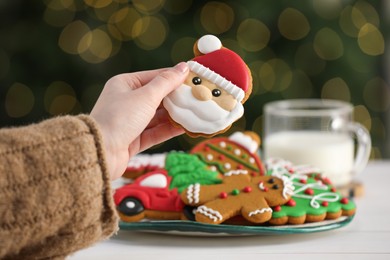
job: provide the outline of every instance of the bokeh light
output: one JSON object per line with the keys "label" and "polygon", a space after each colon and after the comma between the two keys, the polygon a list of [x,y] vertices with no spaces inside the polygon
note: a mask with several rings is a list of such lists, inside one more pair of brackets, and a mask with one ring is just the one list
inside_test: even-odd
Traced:
{"label": "bokeh light", "polygon": [[372,24],[368,23],[365,23],[361,28],[358,34],[358,42],[359,46],[363,52],[369,55],[373,55],[374,56],[383,54],[384,52],[385,46],[384,39],[381,33],[378,29],[377,27]]}
{"label": "bokeh light", "polygon": [[134,8],[128,7],[123,7],[112,14],[108,21],[108,29],[111,35],[118,40],[123,41],[128,41],[133,39],[134,37],[133,33],[133,29],[137,21],[141,20],[141,16]]}
{"label": "bokeh light", "polygon": [[45,92],[44,99],[44,103],[46,111],[51,115],[57,115],[66,114],[72,111],[75,107],[77,103],[77,99],[76,99],[74,90],[68,83],[60,81],[56,81],[51,83],[47,88]]}
{"label": "bokeh light", "polygon": [[[89,47],[87,46],[80,46],[80,42],[83,37],[90,32],[89,26],[85,23],[83,21],[77,20],[67,25],[62,31],[60,35],[58,43],[61,49],[67,53],[72,54],[79,54],[80,49],[81,50],[85,50]],[[86,44],[86,42],[83,43]]]}
{"label": "bokeh light", "polygon": [[331,29],[326,27],[318,31],[315,36],[314,41],[314,49],[318,56],[325,60],[334,60],[339,58],[343,55],[344,49],[343,43],[337,32]]}
{"label": "bokeh light", "polygon": [[351,97],[349,88],[347,84],[342,78],[338,77],[330,79],[323,85],[321,93],[321,98],[326,99],[332,99],[344,101],[349,102]]}
{"label": "bokeh light", "polygon": [[341,0],[313,0],[313,7],[316,13],[323,18],[328,19],[334,19],[338,18],[343,6]]}
{"label": "bokeh light", "polygon": [[248,51],[253,52],[259,51],[266,47],[270,39],[270,31],[266,25],[261,21],[256,19],[250,18],[242,21],[238,28],[237,33],[237,38],[239,43],[242,48]]}
{"label": "bokeh light", "polygon": [[284,61],[280,59],[271,59],[263,64],[260,69],[259,74],[260,81],[264,89],[269,91],[278,92],[284,90],[288,88],[292,80],[292,73],[290,68],[288,64]]}
{"label": "bokeh light", "polygon": [[142,13],[147,14],[153,14],[158,12],[163,6],[165,2],[165,0],[132,0],[132,3],[136,9]]}
{"label": "bokeh light", "polygon": [[306,17],[299,11],[293,8],[286,8],[279,17],[278,22],[278,27],[281,34],[286,38],[290,40],[298,40],[305,37],[309,33],[310,29],[310,25]]}
{"label": "bokeh light", "polygon": [[35,98],[32,90],[27,86],[21,83],[17,82],[10,86],[5,97],[5,108],[7,113],[9,117],[13,118],[17,118],[25,116],[30,113],[33,108],[35,102]]}
{"label": "bokeh light", "polygon": [[235,18],[233,9],[225,3],[211,1],[203,6],[200,15],[200,21],[205,30],[213,34],[220,34],[229,30],[231,27]]}
{"label": "bokeh light", "polygon": [[378,112],[386,112],[390,111],[390,87],[382,78],[376,77],[366,82],[368,83],[364,86],[363,95],[364,100],[368,107],[369,108],[373,111]]}
{"label": "bokeh light", "polygon": [[90,63],[97,63],[101,62],[105,60],[110,56],[112,49],[112,43],[110,38],[106,32],[100,29],[95,29],[85,34],[80,41],[78,48],[78,53],[80,54],[81,58]]}
{"label": "bokeh light", "polygon": [[84,1],[88,6],[99,9],[100,8],[106,7],[107,6],[111,4],[112,2],[112,0],[84,0]]}
{"label": "bokeh light", "polygon": [[132,34],[135,36],[135,43],[141,48],[147,50],[151,50],[159,47],[165,40],[168,34],[169,29],[166,22],[162,17],[151,16],[143,17],[136,22],[133,28]]}
{"label": "bokeh light", "polygon": [[175,64],[180,63],[178,62],[190,60],[193,56],[193,46],[195,41],[196,43],[196,39],[191,37],[183,37],[178,40],[174,43],[172,47],[171,54],[172,63]]}
{"label": "bokeh light", "polygon": [[363,105],[358,105],[354,107],[354,121],[355,121],[361,124],[365,127],[366,127],[369,132],[371,129],[371,116],[367,108]]}

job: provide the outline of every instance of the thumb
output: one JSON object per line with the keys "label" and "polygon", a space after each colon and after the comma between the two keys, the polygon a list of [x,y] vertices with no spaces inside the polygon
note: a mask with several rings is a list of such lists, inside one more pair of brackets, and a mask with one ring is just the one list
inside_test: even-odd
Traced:
{"label": "thumb", "polygon": [[174,67],[165,70],[158,75],[144,86],[141,91],[145,91],[145,93],[148,93],[149,100],[156,104],[157,107],[161,102],[163,98],[182,84],[186,78],[188,74],[189,70],[188,66],[185,62],[181,62]]}

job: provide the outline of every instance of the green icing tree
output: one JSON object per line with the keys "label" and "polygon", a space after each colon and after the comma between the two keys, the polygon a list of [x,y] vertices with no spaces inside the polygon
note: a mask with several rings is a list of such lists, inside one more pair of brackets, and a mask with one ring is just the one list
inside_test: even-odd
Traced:
{"label": "green icing tree", "polygon": [[207,185],[221,183],[221,180],[218,176],[218,172],[209,170],[207,169],[207,165],[200,160],[196,155],[189,154],[182,152],[170,152],[167,156],[166,160],[165,167],[168,172],[168,175],[172,177],[172,181],[170,185],[170,189],[177,188],[179,192],[181,192],[190,185],[196,183]]}

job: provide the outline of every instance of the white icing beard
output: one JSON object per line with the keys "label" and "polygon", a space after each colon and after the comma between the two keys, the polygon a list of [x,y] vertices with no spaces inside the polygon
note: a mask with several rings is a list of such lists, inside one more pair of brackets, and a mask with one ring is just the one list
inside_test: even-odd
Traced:
{"label": "white icing beard", "polygon": [[242,116],[244,112],[243,105],[238,101],[236,105],[230,112],[220,107],[217,103],[212,100],[205,101],[201,101],[192,96],[191,87],[183,83],[179,88],[172,92],[163,100],[163,104],[172,119],[190,132],[197,133],[212,134],[220,131],[226,128]]}

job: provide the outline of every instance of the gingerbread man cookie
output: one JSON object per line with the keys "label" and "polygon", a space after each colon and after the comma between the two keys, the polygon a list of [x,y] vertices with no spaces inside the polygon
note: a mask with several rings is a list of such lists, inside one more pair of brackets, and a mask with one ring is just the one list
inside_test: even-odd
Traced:
{"label": "gingerbread man cookie", "polygon": [[216,37],[212,35],[205,35],[196,42],[194,48],[195,58],[187,63],[190,69],[189,75],[183,84],[164,99],[163,104],[168,112],[172,122],[176,125],[185,129],[186,133],[193,137],[202,136],[209,137],[224,132],[229,129],[232,123],[241,118],[244,112],[243,104],[249,96],[252,90],[252,79],[250,70],[242,59],[234,52],[222,46],[221,41]]}
{"label": "gingerbread man cookie", "polygon": [[193,184],[181,193],[181,199],[187,205],[194,206],[198,206],[195,215],[195,221],[212,224],[219,224],[232,217],[241,215],[247,220],[254,223],[263,223],[267,221],[272,217],[273,207],[283,204],[289,200],[293,190],[292,184],[287,177],[265,176],[251,177],[246,170],[235,170],[226,173],[222,184],[208,185]]}

